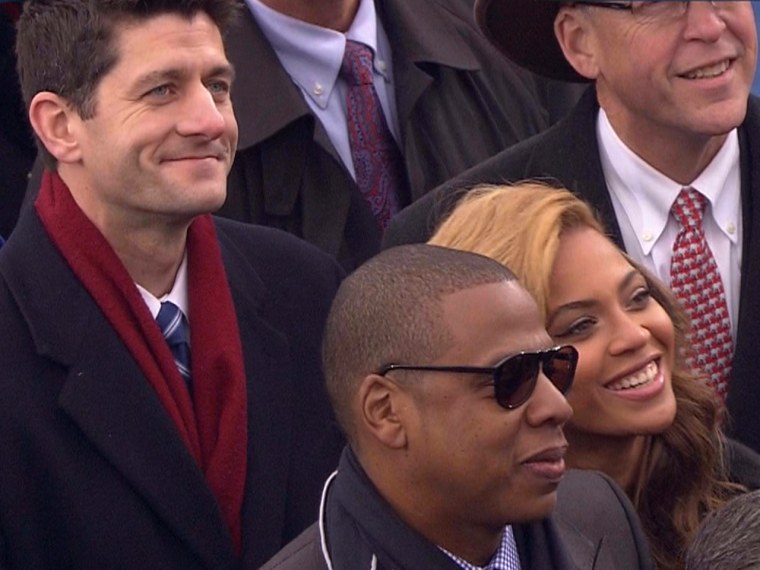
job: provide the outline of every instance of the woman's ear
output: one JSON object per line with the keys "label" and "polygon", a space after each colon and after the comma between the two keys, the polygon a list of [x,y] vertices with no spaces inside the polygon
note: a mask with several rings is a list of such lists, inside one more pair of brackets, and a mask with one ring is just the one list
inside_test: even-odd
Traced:
{"label": "woman's ear", "polygon": [[593,33],[590,20],[582,7],[572,6],[562,6],[554,22],[555,35],[565,57],[578,74],[590,80],[595,80],[599,73],[596,52],[594,48]]}
{"label": "woman's ear", "polygon": [[413,404],[411,396],[403,387],[389,378],[375,374],[371,374],[364,378],[359,388],[358,397],[360,405],[357,429],[386,447],[397,449],[407,445],[407,427],[405,419],[409,406]]}
{"label": "woman's ear", "polygon": [[76,135],[77,131],[76,126],[83,121],[63,98],[52,92],[43,91],[38,93],[33,97],[29,109],[29,119],[32,127],[46,149],[55,157],[58,162],[65,163],[75,162],[81,158],[80,145]]}

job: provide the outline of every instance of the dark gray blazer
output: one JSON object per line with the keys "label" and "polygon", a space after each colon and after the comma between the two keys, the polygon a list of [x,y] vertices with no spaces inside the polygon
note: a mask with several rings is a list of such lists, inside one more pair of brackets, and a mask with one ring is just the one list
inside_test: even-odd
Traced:
{"label": "dark gray blazer", "polygon": [[[539,178],[557,182],[575,192],[596,208],[616,243],[624,248],[622,237],[603,174],[595,128],[598,106],[593,88],[589,88],[570,115],[552,128],[497,155],[450,181],[400,213],[394,218],[384,238],[384,246],[426,241],[443,215],[451,209],[463,192],[480,183],[500,183]],[[730,433],[735,438],[760,452],[760,424],[757,419],[760,406],[760,384],[758,380],[757,345],[760,335],[760,288],[754,285],[760,278],[760,99],[750,96],[747,115],[739,130],[741,161],[743,236],[740,305],[733,369],[728,395],[728,408],[732,421]]]}
{"label": "dark gray blazer", "polygon": [[316,518],[321,484],[337,463],[342,444],[323,387],[319,358],[320,337],[326,314],[341,277],[338,264],[312,246],[276,230],[217,219],[217,233],[239,324],[248,384],[248,426],[248,464],[242,515],[243,553],[240,561],[215,499],[149,383],[113,328],[47,237],[34,210],[25,212],[0,256],[0,568],[36,570],[146,568],[183,570],[257,568]]}
{"label": "dark gray blazer", "polygon": [[[649,553],[649,548],[633,508],[621,490],[605,476],[595,472],[570,470],[559,486],[557,508],[548,520],[529,525],[517,525],[513,527],[524,570],[647,570],[653,568]],[[327,566],[322,552],[320,524],[314,524],[267,563],[261,570],[326,570]],[[551,560],[565,560],[561,569]]]}

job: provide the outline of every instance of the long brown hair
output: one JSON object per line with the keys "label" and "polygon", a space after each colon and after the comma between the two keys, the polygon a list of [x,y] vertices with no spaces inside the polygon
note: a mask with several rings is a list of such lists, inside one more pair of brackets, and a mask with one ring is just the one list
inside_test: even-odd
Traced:
{"label": "long brown hair", "polygon": [[[687,318],[667,288],[647,270],[626,256],[628,262],[643,274],[651,290],[652,297],[664,308],[674,324],[676,352],[672,381],[677,406],[674,422],[663,432],[649,437],[639,473],[629,495],[640,516],[658,567],[663,570],[682,569],[686,549],[704,515],[724,503],[738,487],[728,482],[723,461],[722,438],[718,403],[711,390],[690,373],[685,361]],[[545,319],[550,277],[560,240],[564,232],[579,227],[589,227],[606,235],[604,228],[588,205],[565,189],[550,187],[540,183],[527,182],[512,186],[483,186],[469,192],[434,234],[429,243],[481,253],[507,265],[536,300]]]}

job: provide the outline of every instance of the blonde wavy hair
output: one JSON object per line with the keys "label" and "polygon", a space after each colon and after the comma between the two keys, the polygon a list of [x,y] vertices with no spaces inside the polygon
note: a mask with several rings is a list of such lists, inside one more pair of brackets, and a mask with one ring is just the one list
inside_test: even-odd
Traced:
{"label": "blonde wavy hair", "polygon": [[[621,252],[632,265],[644,275],[654,299],[661,304],[674,323],[676,352],[672,381],[677,409],[673,424],[662,433],[650,436],[637,480],[628,493],[641,518],[657,567],[663,570],[683,569],[686,549],[705,514],[721,505],[742,488],[729,482],[723,460],[723,443],[718,406],[712,391],[690,373],[685,361],[688,320],[668,289],[647,270]],[[492,258],[510,268],[535,299],[546,319],[550,277],[561,238],[569,230],[581,227],[591,228],[606,236],[605,229],[589,205],[567,190],[536,182],[524,182],[513,186],[482,186],[469,191],[438,229],[428,243],[478,253]]]}

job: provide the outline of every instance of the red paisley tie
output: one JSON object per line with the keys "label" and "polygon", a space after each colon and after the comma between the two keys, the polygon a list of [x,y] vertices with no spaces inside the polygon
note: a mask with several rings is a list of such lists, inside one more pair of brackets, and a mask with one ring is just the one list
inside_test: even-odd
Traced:
{"label": "red paisley tie", "polygon": [[402,156],[385,119],[379,99],[373,84],[373,55],[370,48],[362,44],[347,40],[340,75],[347,83],[347,118],[349,139],[357,184],[363,196],[368,203],[381,229],[385,229],[391,217],[399,208],[399,196],[405,180]]}

